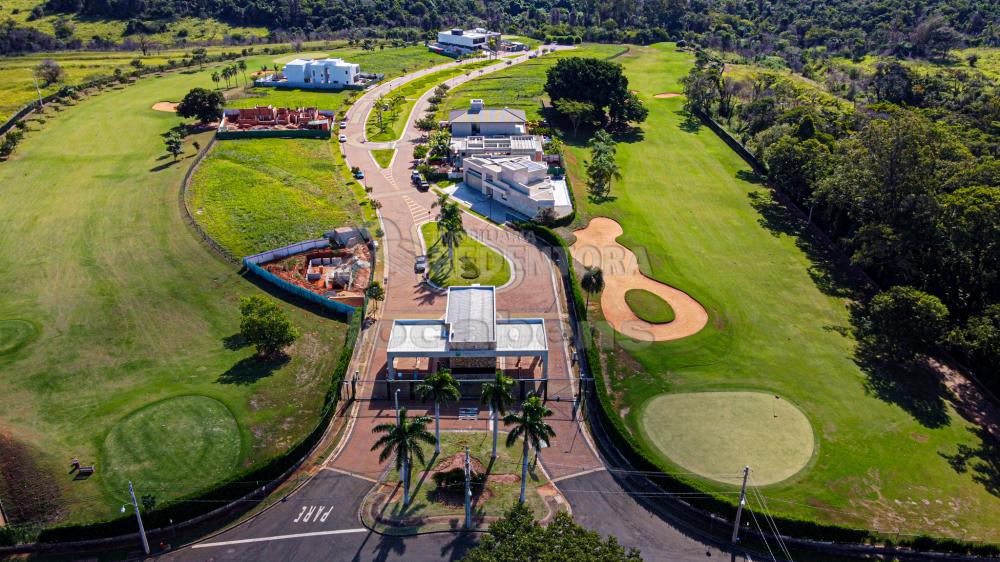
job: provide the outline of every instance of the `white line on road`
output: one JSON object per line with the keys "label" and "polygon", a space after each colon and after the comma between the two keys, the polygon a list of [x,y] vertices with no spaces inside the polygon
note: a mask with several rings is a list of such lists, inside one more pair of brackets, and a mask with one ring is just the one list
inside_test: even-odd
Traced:
{"label": "white line on road", "polygon": [[259,542],[319,536],[368,532],[367,528],[357,528],[355,529],[346,529],[321,531],[262,537],[246,539],[197,544],[192,546],[192,549],[234,545]]}

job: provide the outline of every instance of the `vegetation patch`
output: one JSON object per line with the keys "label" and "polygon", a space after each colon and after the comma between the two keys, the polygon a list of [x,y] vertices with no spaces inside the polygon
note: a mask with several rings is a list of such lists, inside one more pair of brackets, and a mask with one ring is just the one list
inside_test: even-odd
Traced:
{"label": "vegetation patch", "polygon": [[353,195],[345,186],[332,158],[330,143],[319,140],[293,139],[254,139],[218,142],[196,172],[187,193],[189,208],[196,220],[213,239],[236,256],[244,256],[303,240],[321,237],[324,232],[340,226],[357,224],[360,216],[358,205]]}
{"label": "vegetation patch", "polygon": [[652,292],[642,289],[630,289],[625,294],[625,298],[626,302],[633,312],[641,319],[650,323],[659,324],[672,322],[675,318],[673,309],[668,302]]}
{"label": "vegetation patch", "polygon": [[21,319],[5,319],[0,321],[0,355],[5,355],[14,352],[34,340],[38,335],[38,329],[36,325],[29,321]]}
{"label": "vegetation patch", "polygon": [[377,164],[382,168],[388,168],[395,153],[395,149],[376,149],[371,151],[373,157]]}
{"label": "vegetation patch", "polygon": [[665,455],[677,464],[706,478],[731,484],[741,483],[743,466],[750,466],[754,485],[772,484],[792,477],[807,465],[814,451],[814,438],[810,422],[797,407],[776,395],[753,392],[697,392],[659,395],[642,407],[642,427],[651,442]]}
{"label": "vegetation patch", "polygon": [[510,265],[507,260],[495,250],[464,234],[459,244],[454,247],[454,260],[450,259],[448,247],[441,241],[436,222],[429,222],[421,226],[421,230],[427,250],[431,281],[441,287],[470,285],[475,284],[501,286],[507,283],[511,277]]}
{"label": "vegetation patch", "polygon": [[231,474],[239,465],[242,454],[241,432],[238,423],[232,413],[222,402],[206,396],[181,396],[157,402],[130,414],[112,428],[104,442],[99,470],[103,471],[102,480],[109,493],[125,500],[128,494],[128,481],[132,479],[138,488],[138,494],[171,497],[193,493]]}

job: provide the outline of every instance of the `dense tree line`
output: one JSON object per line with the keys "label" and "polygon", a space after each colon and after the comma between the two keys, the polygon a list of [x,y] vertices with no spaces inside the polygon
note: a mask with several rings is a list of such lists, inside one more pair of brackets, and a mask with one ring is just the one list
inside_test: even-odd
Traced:
{"label": "dense tree line", "polygon": [[896,359],[911,359],[935,345],[944,345],[973,360],[994,385],[1000,386],[1000,194],[1000,95],[997,85],[973,70],[945,69],[918,74],[896,61],[881,62],[871,74],[852,81],[855,104],[809,91],[787,76],[766,72],[744,78],[727,77],[720,62],[703,55],[684,81],[689,107],[711,114],[763,161],[772,184],[795,201],[842,246],[852,260],[888,290],[868,304],[857,320],[858,332],[870,352]]}
{"label": "dense tree line", "polygon": [[869,52],[905,56],[936,56],[953,47],[964,45],[1000,45],[1000,3],[990,0],[823,0],[816,2],[781,0],[734,2],[727,0],[444,0],[373,0],[366,2],[330,0],[48,0],[33,11],[33,15],[78,14],[91,18],[129,20],[126,34],[162,32],[164,23],[179,17],[213,17],[238,25],[259,26],[293,35],[370,31],[417,38],[442,28],[480,23],[495,29],[546,38],[580,39],[590,41],[646,43],[668,39],[684,39],[708,46],[757,56],[778,55],[794,66],[803,64],[810,51],[858,56]]}

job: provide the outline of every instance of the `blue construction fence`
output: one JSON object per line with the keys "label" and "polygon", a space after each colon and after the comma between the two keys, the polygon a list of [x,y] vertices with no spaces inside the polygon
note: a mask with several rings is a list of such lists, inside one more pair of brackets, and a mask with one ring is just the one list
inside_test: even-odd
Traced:
{"label": "blue construction fence", "polygon": [[[282,279],[258,265],[286,258],[292,255],[316,249],[330,247],[329,241],[325,239],[318,239],[295,243],[284,247],[244,257],[242,261],[245,267],[252,273],[290,293],[341,314],[350,315],[355,311],[356,307],[340,302],[334,301]],[[371,267],[374,271],[374,262]]]}

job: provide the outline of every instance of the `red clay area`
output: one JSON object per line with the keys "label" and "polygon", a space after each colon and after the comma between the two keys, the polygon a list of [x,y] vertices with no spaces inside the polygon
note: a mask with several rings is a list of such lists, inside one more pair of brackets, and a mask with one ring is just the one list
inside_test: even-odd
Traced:
{"label": "red clay area", "polygon": [[[371,272],[371,256],[368,247],[363,244],[359,244],[349,249],[325,249],[296,254],[284,259],[263,264],[263,268],[284,280],[322,296],[353,306],[360,306],[364,297],[364,291],[367,287]],[[319,260],[331,261],[327,263],[309,265]]]}

